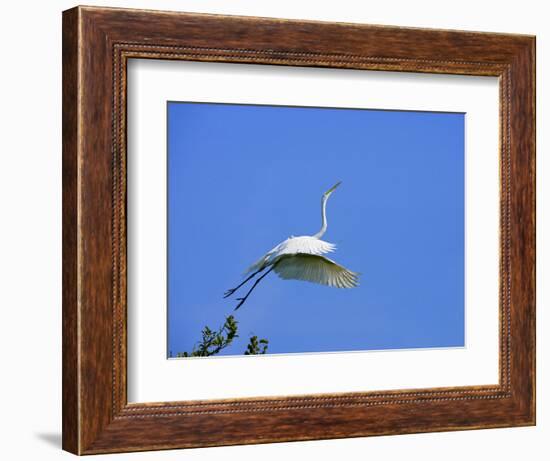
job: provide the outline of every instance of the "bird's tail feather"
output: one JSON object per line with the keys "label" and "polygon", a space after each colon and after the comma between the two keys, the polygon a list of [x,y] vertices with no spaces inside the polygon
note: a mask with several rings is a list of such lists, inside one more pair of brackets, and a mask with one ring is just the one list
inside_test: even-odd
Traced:
{"label": "bird's tail feather", "polygon": [[264,256],[257,261],[249,267],[247,268],[243,274],[243,276],[245,276],[249,274],[258,270],[264,266],[267,260],[267,256]]}

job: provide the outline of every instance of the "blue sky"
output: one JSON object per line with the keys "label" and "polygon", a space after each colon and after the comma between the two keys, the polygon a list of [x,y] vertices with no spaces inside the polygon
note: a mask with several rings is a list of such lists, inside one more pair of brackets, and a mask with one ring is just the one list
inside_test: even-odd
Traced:
{"label": "blue sky", "polygon": [[[218,329],[227,315],[234,314],[239,323],[239,337],[222,355],[242,355],[251,334],[269,339],[269,353],[290,353],[464,346],[464,114],[446,113],[215,104],[168,102],[168,353],[191,351],[205,325]],[[240,282],[244,270],[277,244],[292,235],[314,235],[320,228],[320,202],[323,192],[341,179],[342,184],[330,198],[327,209],[328,229],[323,239],[338,245],[331,258],[361,275],[359,288],[344,290],[298,281],[280,279],[272,272],[261,282],[244,305],[234,313],[235,297],[223,299],[223,293]]]}

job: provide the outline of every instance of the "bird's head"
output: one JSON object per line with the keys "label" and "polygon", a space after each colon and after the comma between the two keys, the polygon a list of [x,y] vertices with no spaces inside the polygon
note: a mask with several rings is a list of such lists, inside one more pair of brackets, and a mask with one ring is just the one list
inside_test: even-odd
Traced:
{"label": "bird's head", "polygon": [[337,188],[341,183],[341,181],[338,182],[323,194],[324,198],[328,198]]}

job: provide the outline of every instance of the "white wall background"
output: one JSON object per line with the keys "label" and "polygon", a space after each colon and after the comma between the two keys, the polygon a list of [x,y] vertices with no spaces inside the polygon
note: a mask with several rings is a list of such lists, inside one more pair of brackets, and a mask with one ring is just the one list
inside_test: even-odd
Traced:
{"label": "white wall background", "polygon": [[[1,394],[3,402],[0,411],[1,457],[5,459],[69,459],[72,455],[60,451],[61,401],[61,11],[77,4],[70,1],[59,0],[46,2],[4,2],[0,18],[0,40],[3,58],[0,75],[0,303]],[[541,460],[547,457],[550,434],[550,367],[547,363],[550,357],[548,283],[544,283],[550,258],[550,247],[543,241],[549,230],[550,212],[542,213],[550,201],[550,162],[544,158],[550,138],[542,128],[550,126],[550,96],[544,82],[550,78],[550,16],[541,0],[495,1],[464,0],[450,3],[433,0],[365,2],[350,0],[329,1],[263,0],[176,0],[90,1],[86,4],[350,22],[537,34],[538,174],[538,281],[538,423],[536,427],[337,440],[117,455],[117,459],[154,460],[267,460],[284,458],[355,459],[461,460],[485,456],[502,461],[520,459]]]}

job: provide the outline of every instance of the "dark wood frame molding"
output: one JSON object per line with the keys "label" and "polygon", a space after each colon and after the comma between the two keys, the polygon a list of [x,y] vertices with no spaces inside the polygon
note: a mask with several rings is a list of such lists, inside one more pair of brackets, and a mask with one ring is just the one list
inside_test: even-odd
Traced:
{"label": "dark wood frame molding", "polygon": [[[535,424],[535,38],[531,36],[348,24],[88,7],[76,7],[63,13],[63,449],[78,454],[84,454],[422,432],[530,425]],[[499,385],[338,394],[139,404],[128,403],[126,397],[126,63],[132,58],[206,61],[494,76],[500,80],[500,161],[501,168],[500,233],[500,380]]]}

